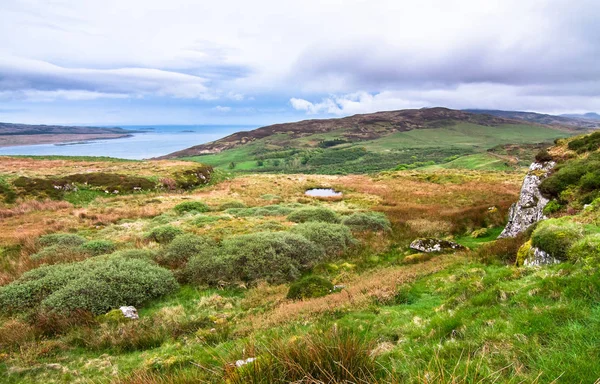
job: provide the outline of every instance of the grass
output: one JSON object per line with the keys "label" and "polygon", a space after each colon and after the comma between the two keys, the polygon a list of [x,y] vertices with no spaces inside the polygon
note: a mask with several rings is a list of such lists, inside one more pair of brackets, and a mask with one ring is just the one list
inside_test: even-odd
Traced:
{"label": "grass", "polygon": [[216,154],[190,157],[185,160],[201,161],[219,168],[242,172],[292,172],[336,174],[375,172],[403,165],[413,168],[431,164],[445,168],[493,170],[512,170],[519,165],[516,156],[487,154],[486,150],[511,144],[531,145],[542,142],[550,142],[554,139],[569,136],[564,132],[540,126],[521,125],[483,126],[466,123],[458,123],[453,126],[440,128],[417,129],[404,132],[396,132],[377,139],[342,144],[323,149],[318,146],[323,142],[344,139],[345,130],[341,130],[295,138],[287,134],[277,134]]}

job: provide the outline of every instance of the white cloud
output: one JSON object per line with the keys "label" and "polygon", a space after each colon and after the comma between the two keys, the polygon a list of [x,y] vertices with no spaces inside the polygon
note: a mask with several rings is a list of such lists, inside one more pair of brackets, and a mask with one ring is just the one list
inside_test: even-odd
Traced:
{"label": "white cloud", "polygon": [[233,109],[231,107],[227,106],[223,106],[217,105],[219,106],[216,106],[212,109],[218,112],[229,112]]}

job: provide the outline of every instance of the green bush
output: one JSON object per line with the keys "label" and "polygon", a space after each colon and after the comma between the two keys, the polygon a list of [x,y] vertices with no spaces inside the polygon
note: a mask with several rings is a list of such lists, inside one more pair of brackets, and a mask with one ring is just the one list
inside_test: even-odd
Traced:
{"label": "green bush", "polygon": [[311,222],[318,222],[339,223],[339,218],[336,212],[330,209],[323,207],[307,207],[294,211],[286,218],[290,221],[298,223]]}
{"label": "green bush", "polygon": [[173,208],[177,213],[181,214],[187,212],[197,212],[202,213],[210,211],[210,208],[205,203],[198,201],[189,201],[187,202],[183,202],[177,205]]}
{"label": "green bush", "polygon": [[246,206],[243,202],[239,201],[229,201],[231,202],[226,202],[220,205],[219,208],[220,211],[224,211],[228,209],[235,208],[246,208]]}
{"label": "green bush", "polygon": [[574,140],[573,140],[568,143],[568,147],[570,150],[574,150],[580,153],[597,150],[600,146],[600,132],[595,132],[591,134]]}
{"label": "green bush", "polygon": [[152,250],[148,249],[127,249],[111,253],[109,257],[129,259],[137,259],[147,261],[153,261],[156,256],[156,252]]}
{"label": "green bush", "polygon": [[115,251],[116,247],[113,241],[105,240],[91,240],[81,246],[81,247],[85,252],[90,254],[94,256],[111,253]]}
{"label": "green bush", "polygon": [[163,225],[165,226],[160,226],[153,229],[148,233],[147,238],[161,244],[168,243],[172,241],[175,237],[184,233],[182,229],[169,225]]}
{"label": "green bush", "polygon": [[340,224],[335,224],[320,222],[309,222],[296,225],[291,230],[292,233],[296,233],[303,236],[309,240],[322,247],[327,255],[335,255],[345,251],[355,241],[348,227]]}
{"label": "green bush", "polygon": [[84,244],[87,240],[81,236],[74,234],[56,233],[52,234],[44,235],[39,238],[39,244],[44,247],[55,245],[61,246],[74,247],[80,246]]}
{"label": "green bush", "polygon": [[386,231],[391,231],[390,223],[385,214],[378,212],[358,212],[353,214],[342,219],[342,224],[346,225],[356,230]]}
{"label": "green bush", "polygon": [[324,258],[323,249],[304,237],[296,234],[285,232],[260,232],[250,234],[234,236],[223,240],[220,247],[215,249],[215,254],[211,257],[200,255],[191,258],[186,269],[188,278],[193,282],[214,285],[224,282],[232,283],[236,282],[253,283],[261,280],[265,280],[270,283],[281,283],[294,280]]}
{"label": "green bush", "polygon": [[567,260],[567,253],[571,245],[579,239],[583,237],[584,231],[583,227],[579,224],[567,221],[563,219],[551,219],[540,222],[531,237],[532,245],[546,252],[556,259],[563,260]]}
{"label": "green bush", "polygon": [[575,242],[569,249],[567,253],[569,260],[575,262],[580,261],[584,262],[588,264],[598,264],[598,261],[600,261],[600,234],[591,234]]}
{"label": "green bush", "polygon": [[556,200],[552,200],[544,207],[543,212],[544,215],[550,215],[554,213],[559,211],[562,207],[560,203],[559,204]]}
{"label": "green bush", "polygon": [[184,265],[191,257],[202,254],[208,256],[212,250],[217,246],[213,239],[207,237],[190,234],[183,234],[177,236],[165,247],[164,251],[157,256],[157,262],[162,265],[166,265],[172,267],[178,267]]}
{"label": "green bush", "polygon": [[35,254],[30,255],[30,259],[38,261],[48,264],[52,264],[68,262],[79,260],[83,259],[88,256],[80,247],[71,247],[56,245],[53,245],[43,248]]}
{"label": "green bush", "polygon": [[79,310],[92,312],[97,315],[105,313],[112,309],[125,305],[139,306],[149,300],[171,292],[177,288],[177,284],[172,274],[167,270],[142,260],[111,257],[101,257],[75,263],[40,267],[25,273],[19,279],[8,285],[0,288],[0,309],[5,312],[25,312],[35,308],[65,313]]}
{"label": "green bush", "polygon": [[269,216],[284,216],[288,215],[295,210],[291,207],[280,205],[274,204],[276,205],[271,205],[259,207],[245,208],[229,208],[225,212],[231,214],[237,217],[247,217],[254,216],[258,217]]}
{"label": "green bush", "polygon": [[229,220],[229,218],[227,217],[218,216],[200,215],[196,215],[192,221],[191,222],[192,224],[200,227],[215,222],[223,220]]}
{"label": "green bush", "polygon": [[287,299],[298,300],[325,296],[333,291],[333,284],[325,278],[318,276],[308,276],[291,284],[287,295]]}
{"label": "green bush", "polygon": [[553,160],[552,156],[548,153],[547,149],[542,149],[536,154],[535,159],[538,162],[546,162],[551,161]]}

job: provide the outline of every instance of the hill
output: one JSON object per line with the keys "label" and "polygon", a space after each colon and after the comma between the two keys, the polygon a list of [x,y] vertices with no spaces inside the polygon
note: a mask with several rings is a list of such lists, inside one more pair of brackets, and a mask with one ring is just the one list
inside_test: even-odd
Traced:
{"label": "hill", "polygon": [[0,122],[0,147],[20,145],[47,144],[86,140],[119,138],[129,136],[132,132],[116,127],[96,127],[74,126],[44,125],[37,125],[4,123]]}
{"label": "hill", "polygon": [[534,123],[548,125],[570,127],[574,129],[596,129],[600,128],[600,122],[595,122],[578,115],[561,115],[559,116],[532,112],[512,111],[473,109],[467,109],[466,112],[478,114],[482,114],[505,118],[509,119],[518,120]]}
{"label": "hill", "polygon": [[239,132],[213,142],[196,146],[168,155],[163,158],[182,158],[199,161],[218,167],[247,172],[294,172],[331,174],[372,172],[399,167],[411,168],[446,162],[461,156],[484,152],[498,145],[511,144],[530,144],[551,141],[571,134],[575,127],[545,125],[502,117],[441,108],[380,112],[333,119],[310,120],[268,126],[245,132]]}
{"label": "hill", "polygon": [[593,120],[600,120],[600,114],[592,112],[588,112],[590,113],[580,114],[564,114],[559,116],[570,118],[580,119]]}

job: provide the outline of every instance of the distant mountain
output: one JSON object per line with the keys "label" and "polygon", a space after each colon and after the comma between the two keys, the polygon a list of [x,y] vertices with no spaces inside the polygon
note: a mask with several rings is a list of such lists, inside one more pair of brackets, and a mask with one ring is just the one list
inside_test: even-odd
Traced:
{"label": "distant mountain", "polygon": [[117,127],[111,127],[107,128],[103,127],[68,126],[50,125],[34,125],[24,124],[4,123],[0,122],[0,135],[27,135],[50,134],[127,134],[131,132]]}
{"label": "distant mountain", "polygon": [[570,118],[580,119],[591,120],[600,120],[600,114],[593,112],[588,112],[590,113],[580,114],[563,114],[559,116]]}
{"label": "distant mountain", "polygon": [[465,112],[480,114],[485,114],[500,117],[547,125],[569,127],[577,129],[596,129],[600,128],[600,121],[596,122],[585,119],[572,117],[563,115],[559,116],[532,112],[511,111],[476,109],[466,109]]}
{"label": "distant mountain", "polygon": [[24,145],[68,143],[101,139],[110,139],[121,138],[130,136],[134,132],[115,127],[95,127],[73,126],[43,125],[37,125],[4,123],[0,123],[0,147],[20,146]]}

